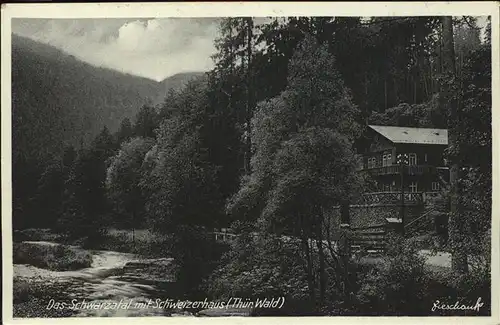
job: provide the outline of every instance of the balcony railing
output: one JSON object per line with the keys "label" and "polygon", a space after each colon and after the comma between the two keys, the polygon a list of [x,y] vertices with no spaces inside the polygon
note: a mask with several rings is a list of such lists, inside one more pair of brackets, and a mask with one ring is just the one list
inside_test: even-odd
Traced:
{"label": "balcony railing", "polygon": [[[368,193],[363,193],[363,200],[365,204],[376,204],[397,205],[401,205],[401,192],[372,192]],[[425,203],[439,198],[439,192],[404,192],[404,205],[417,205]]]}
{"label": "balcony railing", "polygon": [[[401,203],[401,192],[373,192],[371,193],[364,193],[363,195],[364,203],[369,204],[378,204],[397,205]],[[416,205],[424,203],[423,196],[423,192],[404,192],[404,201],[405,205]]]}
{"label": "balcony railing", "polygon": [[370,173],[375,176],[384,175],[388,175],[399,174],[400,172],[400,166],[398,165],[393,165],[389,166],[379,167],[365,169],[362,171]]}
{"label": "balcony railing", "polygon": [[[432,174],[436,173],[437,167],[428,165],[413,165],[409,166],[402,166],[404,175],[415,175]],[[392,165],[388,166],[377,167],[364,169],[363,168],[362,172],[368,172],[374,176],[385,175],[391,175],[400,174],[401,169],[401,165]]]}

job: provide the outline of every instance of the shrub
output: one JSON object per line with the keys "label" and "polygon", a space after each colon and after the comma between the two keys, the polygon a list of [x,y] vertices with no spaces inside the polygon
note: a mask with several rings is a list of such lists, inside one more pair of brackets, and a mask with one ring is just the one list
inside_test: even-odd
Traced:
{"label": "shrub", "polygon": [[92,262],[92,256],[89,252],[76,248],[59,244],[52,245],[26,242],[21,243],[14,243],[13,250],[13,260],[14,264],[27,264],[42,268],[59,271],[74,270],[90,267]]}
{"label": "shrub", "polygon": [[356,297],[357,301],[355,308],[362,314],[373,315],[417,315],[421,312],[420,308],[428,308],[424,304],[427,277],[424,268],[425,260],[418,254],[415,243],[394,237],[389,239],[387,257],[386,255],[380,264],[368,271],[364,279],[361,279],[360,287]]}
{"label": "shrub", "polygon": [[[299,241],[292,240],[286,242],[275,236],[268,234],[251,235],[243,232],[238,238],[228,253],[224,256],[220,267],[215,270],[207,282],[207,292],[216,299],[226,300],[230,297],[239,297],[244,300],[248,298],[252,301],[259,298],[285,297],[285,305],[279,309],[257,309],[253,311],[253,315],[267,316],[272,315],[314,315],[320,312],[325,313],[336,313],[331,309],[324,311],[317,310],[311,299],[304,262]],[[337,307],[343,298],[336,288],[336,276],[331,269],[327,269],[327,291],[324,299],[332,306]],[[316,270],[317,265],[313,265]]]}
{"label": "shrub", "polygon": [[13,235],[13,241],[17,242],[26,241],[57,241],[60,236],[56,234],[52,233],[50,229],[34,228],[30,228],[22,230],[14,230]]}
{"label": "shrub", "polygon": [[[389,240],[388,246],[389,248],[388,255],[375,267],[364,269],[358,275],[359,287],[356,294],[356,300],[352,306],[353,314],[362,315],[380,315],[433,316],[489,315],[491,306],[491,282],[490,272],[488,267],[479,268],[464,275],[454,274],[451,269],[443,268],[431,268],[426,266],[424,258],[418,255],[418,247],[413,239],[405,239],[394,237]],[[439,310],[431,311],[436,300],[453,305],[457,302],[469,305],[475,303],[480,296],[484,305],[479,311]]]}
{"label": "shrub", "polygon": [[184,226],[182,227],[177,227],[175,236],[171,242],[172,246],[172,256],[175,260],[178,267],[176,277],[180,287],[183,293],[190,298],[203,300],[207,296],[203,289],[203,283],[220,263],[220,259],[227,250],[227,244],[217,243],[213,237],[205,232],[203,228],[199,228]]}
{"label": "shrub", "polygon": [[165,257],[170,254],[172,245],[171,238],[167,235],[155,233],[145,229],[132,230],[128,229],[121,230],[117,229],[109,229],[108,231],[102,234],[102,238],[97,241],[90,241],[88,240],[83,243],[84,247],[93,249],[108,250],[138,254],[148,257]]}

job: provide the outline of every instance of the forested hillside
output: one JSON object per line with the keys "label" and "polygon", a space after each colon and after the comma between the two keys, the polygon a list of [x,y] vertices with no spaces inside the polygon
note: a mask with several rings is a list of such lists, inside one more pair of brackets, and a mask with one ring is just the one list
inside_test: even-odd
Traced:
{"label": "forested hillside", "polygon": [[157,104],[162,101],[168,89],[177,88],[201,73],[182,74],[176,75],[159,83],[152,80],[118,72],[110,69],[96,67],[81,61],[51,46],[18,36],[12,35],[12,101],[13,123],[13,146],[15,153],[32,158],[42,156],[60,154],[65,145],[79,146],[81,143],[87,145],[94,136],[106,125],[111,131],[116,131],[124,117],[133,118],[143,104]]}

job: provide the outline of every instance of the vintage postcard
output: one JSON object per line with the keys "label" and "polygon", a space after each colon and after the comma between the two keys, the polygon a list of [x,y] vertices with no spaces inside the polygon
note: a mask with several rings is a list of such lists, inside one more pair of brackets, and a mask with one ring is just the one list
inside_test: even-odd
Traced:
{"label": "vintage postcard", "polygon": [[184,3],[7,4],[2,6],[2,186],[3,314],[5,323],[105,322],[188,322],[213,321],[228,322],[307,322],[454,323],[499,324],[498,273],[499,208],[493,197],[498,194],[498,155],[499,23],[498,2],[430,3],[408,2],[382,3]]}

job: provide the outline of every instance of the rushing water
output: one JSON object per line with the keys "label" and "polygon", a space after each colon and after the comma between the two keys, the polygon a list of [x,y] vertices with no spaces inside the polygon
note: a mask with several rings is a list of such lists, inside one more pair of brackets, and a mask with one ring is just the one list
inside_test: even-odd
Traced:
{"label": "rushing water", "polygon": [[[54,295],[53,300],[47,299],[47,308],[63,307],[54,303],[65,303],[64,308],[70,309],[76,317],[95,316],[117,316],[121,317],[138,316],[162,316],[171,315],[172,311],[153,304],[146,308],[147,302],[159,299],[174,298],[175,279],[173,277],[173,258],[144,259],[133,254],[110,251],[93,251],[93,261],[90,268],[74,271],[53,271],[39,268],[29,265],[14,265],[14,276],[19,279],[24,279],[28,281],[41,281],[48,286],[56,284],[65,284],[65,292],[60,292],[60,295]],[[29,242],[41,245],[58,245],[50,242]]]}

